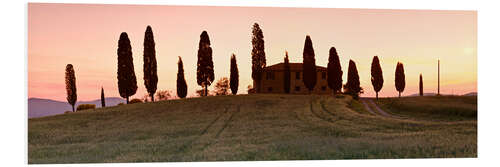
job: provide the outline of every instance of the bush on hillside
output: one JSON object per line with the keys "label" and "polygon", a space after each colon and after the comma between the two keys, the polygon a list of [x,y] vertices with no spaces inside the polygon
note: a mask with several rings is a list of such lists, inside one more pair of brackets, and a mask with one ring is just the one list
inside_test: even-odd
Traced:
{"label": "bush on hillside", "polygon": [[172,93],[173,95],[172,91],[168,90],[158,90],[156,93],[156,100],[159,101],[167,100],[172,98],[173,97]]}
{"label": "bush on hillside", "polygon": [[142,103],[144,102],[140,99],[135,98],[133,99],[128,103],[131,104],[138,103]]}
{"label": "bush on hillside", "polygon": [[90,109],[95,109],[96,107],[96,105],[94,104],[80,104],[79,106],[78,104],[77,111],[78,111]]}
{"label": "bush on hillside", "polygon": [[247,89],[247,93],[249,94],[253,94],[257,92],[256,91],[255,89],[252,85],[248,85]]}

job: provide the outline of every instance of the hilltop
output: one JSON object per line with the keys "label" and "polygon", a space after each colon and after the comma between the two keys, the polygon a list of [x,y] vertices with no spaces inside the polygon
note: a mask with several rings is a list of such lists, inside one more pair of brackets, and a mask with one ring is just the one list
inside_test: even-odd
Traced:
{"label": "hilltop", "polygon": [[[477,119],[472,116],[453,115],[464,119],[443,120],[437,121],[426,115],[417,115],[413,112],[400,112],[405,107],[416,107],[399,105],[389,99],[382,100],[378,103],[391,114],[396,114],[404,118],[390,118],[371,114],[363,109],[363,105],[349,96],[293,95],[284,95],[269,94],[257,95],[218,96],[172,100],[101,108],[40,118],[33,118],[28,120],[28,163],[87,163],[110,162],[151,162],[196,161],[287,160],[383,158],[414,158],[477,157]],[[447,97],[443,111],[451,110],[454,102],[468,102],[456,107],[463,107],[464,112],[477,113],[477,98]],[[400,100],[420,100],[439,104],[441,97],[405,97]],[[440,111],[440,105],[433,105],[435,111]]]}

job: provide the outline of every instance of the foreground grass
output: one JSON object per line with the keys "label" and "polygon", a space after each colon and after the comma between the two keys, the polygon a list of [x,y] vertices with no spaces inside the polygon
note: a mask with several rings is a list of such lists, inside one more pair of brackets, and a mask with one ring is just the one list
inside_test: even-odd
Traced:
{"label": "foreground grass", "polygon": [[429,121],[423,116],[418,116],[418,120],[410,119],[393,119],[368,114],[357,101],[353,101],[349,96],[337,98],[326,96],[310,95],[243,95],[239,96],[223,96],[163,101],[154,103],[132,104],[28,120],[28,163],[81,163],[104,162],[154,162],[177,161],[280,160],[341,159],[376,158],[421,158],[444,157],[477,157],[477,120],[438,122]]}

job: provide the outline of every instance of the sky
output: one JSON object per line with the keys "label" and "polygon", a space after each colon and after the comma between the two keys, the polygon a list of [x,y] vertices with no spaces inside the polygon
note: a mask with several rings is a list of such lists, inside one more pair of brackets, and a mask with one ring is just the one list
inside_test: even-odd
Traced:
{"label": "sky", "polygon": [[176,90],[177,64],[179,55],[183,60],[186,80],[188,85],[188,96],[195,96],[195,91],[202,88],[196,83],[196,66],[199,37],[203,30],[208,31],[213,51],[215,80],[224,77],[229,77],[230,57],[233,52],[237,58],[240,80],[238,94],[246,94],[248,85],[252,84],[251,73],[252,25],[257,22],[263,31],[266,57],[268,66],[282,62],[287,50],[291,62],[302,62],[302,53],[306,35],[310,35],[315,53],[316,65],[326,67],[330,47],[336,47],[344,73],[342,81],[347,82],[348,61],[352,58],[358,68],[361,86],[365,90],[361,97],[371,97],[376,96],[370,81],[370,66],[374,55],[379,57],[383,73],[384,81],[383,87],[379,93],[379,97],[393,97],[398,95],[394,82],[395,67],[398,61],[404,64],[406,79],[406,87],[402,95],[418,94],[418,84],[419,74],[423,75],[425,93],[437,93],[437,60],[441,60],[441,93],[458,95],[477,91],[477,11],[409,10],[311,8],[241,7],[187,6],[149,5],[117,5],[28,3],[28,97],[44,98],[65,101],[66,97],[65,84],[65,64],[72,64],[75,70],[78,101],[100,99],[101,86],[107,97],[119,97],[117,82],[117,51],[119,35],[126,31],[131,42],[138,91],[132,98],[142,98],[146,93],[143,77],[143,44],[145,31],[148,24],[152,27],[155,39],[158,76],[158,90]]}

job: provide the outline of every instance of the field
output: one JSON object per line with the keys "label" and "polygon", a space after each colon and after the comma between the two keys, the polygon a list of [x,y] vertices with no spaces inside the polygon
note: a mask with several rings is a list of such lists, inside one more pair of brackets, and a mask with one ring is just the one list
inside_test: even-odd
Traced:
{"label": "field", "polygon": [[360,101],[353,100],[348,96],[292,95],[269,95],[214,96],[210,97],[163,101],[153,103],[133,104],[32,119],[28,120],[28,163],[70,163],[137,162],[206,161],[277,160],[365,159],[382,158],[432,158],[477,157],[477,97],[406,97],[399,99],[381,99],[376,102],[380,107],[399,118],[385,117],[367,112]]}

